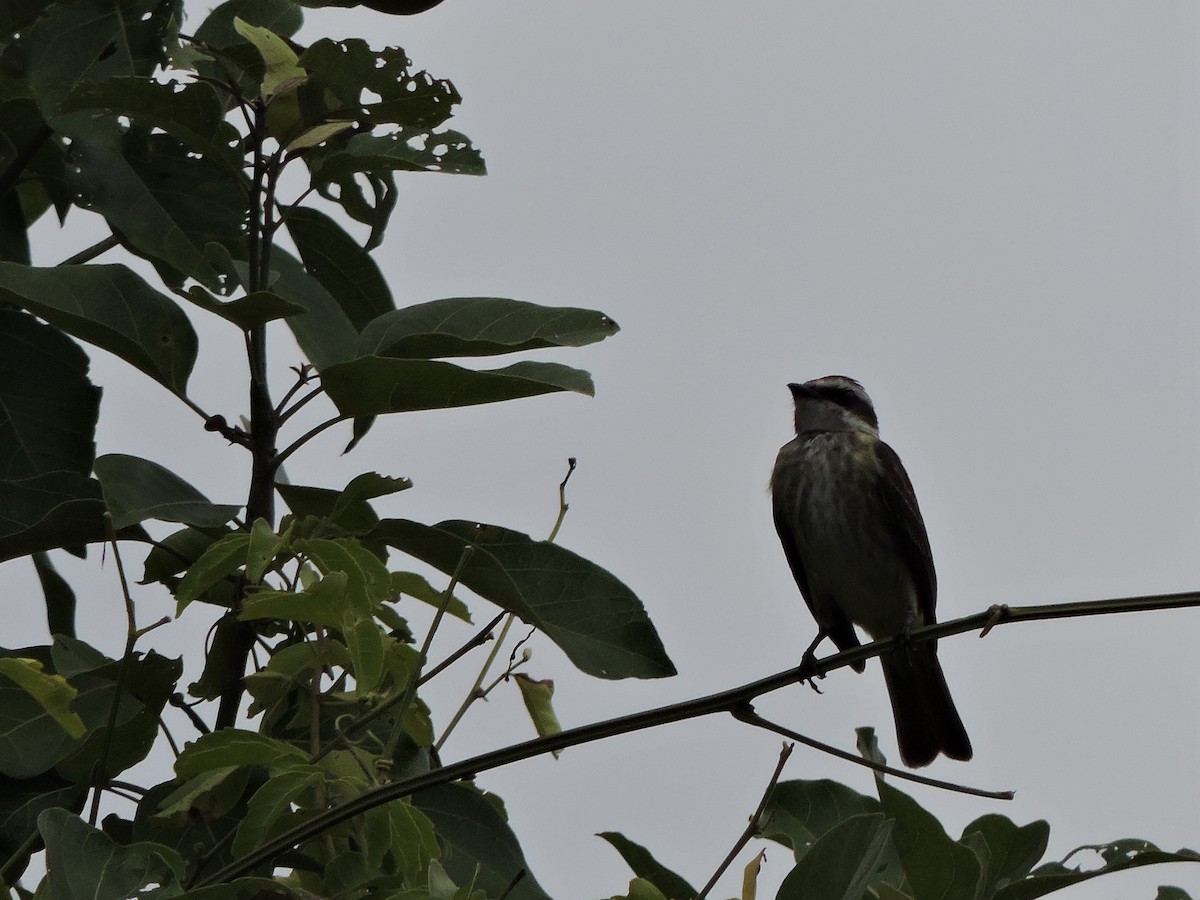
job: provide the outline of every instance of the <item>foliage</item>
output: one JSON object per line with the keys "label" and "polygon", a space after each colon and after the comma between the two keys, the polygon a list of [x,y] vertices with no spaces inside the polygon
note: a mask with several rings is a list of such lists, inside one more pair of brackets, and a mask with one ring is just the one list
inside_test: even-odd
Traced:
{"label": "foliage", "polygon": [[[383,242],[402,178],[417,173],[484,175],[484,159],[468,137],[446,126],[460,98],[452,83],[417,70],[400,47],[374,49],[361,39],[297,41],[303,12],[295,0],[228,0],[186,32],[182,0],[15,0],[0,10],[0,561],[30,556],[43,588],[49,644],[0,651],[0,886],[8,890],[43,849],[46,871],[36,897],[353,898],[543,898],[498,797],[465,780],[437,783],[440,744],[475,698],[513,675],[541,740],[509,750],[506,761],[568,744],[552,707],[553,682],[520,672],[520,656],[482,689],[493,652],[465,705],[441,731],[418,689],[461,655],[430,668],[428,644],[444,615],[468,621],[489,603],[502,612],[461,649],[464,656],[518,619],[545,634],[580,671],[604,679],[668,677],[675,671],[639,598],[611,572],[565,548],[499,525],[453,520],[430,524],[379,515],[378,500],[413,487],[407,478],[367,471],[343,486],[287,484],[280,466],[324,429],[351,422],[352,448],[381,416],[594,390],[586,371],[533,358],[485,368],[476,359],[587,345],[615,335],[618,325],[601,312],[492,297],[450,297],[399,309],[372,253]],[[1101,847],[1105,867],[1084,873],[1039,860],[1047,828],[985,815],[954,841],[909,798],[880,781],[877,801],[827,781],[779,784],[757,833],[792,847],[797,865],[778,896],[1031,898],[1108,870],[1197,856],[1128,841]],[[84,343],[116,355],[197,415],[196,427],[251,459],[245,503],[216,503],[160,462],[96,450],[100,389],[92,383]],[[83,555],[98,542],[146,549],[142,583],[165,585],[184,617],[207,605],[218,615],[199,679],[184,688],[181,662],[143,648],[155,625],[139,627],[122,570],[128,629],[125,653],[113,660],[76,636],[73,591],[55,570],[52,553]],[[245,348],[247,415],[237,424],[201,408],[188,391],[198,355]],[[78,209],[102,216],[111,235],[56,267],[30,265],[29,227],[52,211],[62,223]],[[186,710],[198,734],[177,750],[172,777],[146,788],[116,781],[159,743],[167,704]],[[636,872],[629,897],[692,897],[688,883],[620,833],[603,834]],[[305,356],[285,389],[267,380],[267,347],[286,328]],[[302,6],[357,5],[408,16],[442,0],[302,0]],[[206,315],[226,323],[230,342],[202,348],[192,321]],[[132,792],[132,814],[99,816],[100,795]],[[418,640],[408,622],[417,608],[436,609],[432,627]],[[329,417],[305,431],[296,415],[325,403]],[[118,247],[128,262],[93,262]]]}

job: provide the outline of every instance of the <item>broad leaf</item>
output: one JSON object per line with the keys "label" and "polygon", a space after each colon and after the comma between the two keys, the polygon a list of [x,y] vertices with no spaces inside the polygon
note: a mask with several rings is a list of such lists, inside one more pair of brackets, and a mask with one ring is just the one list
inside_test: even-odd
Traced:
{"label": "broad leaf", "polygon": [[448,130],[410,139],[400,135],[359,134],[351,138],[342,146],[332,146],[311,162],[314,184],[326,184],[356,173],[382,173],[391,171],[438,172],[453,174],[484,175],[487,171],[482,157],[464,134]]}
{"label": "broad leaf", "polygon": [[201,308],[220,316],[245,331],[249,330],[272,321],[303,313],[307,310],[303,307],[286,300],[274,293],[267,291],[257,291],[245,296],[229,301],[221,301],[199,286],[193,286],[187,290],[187,298]]}
{"label": "broad leaf", "polygon": [[404,519],[384,519],[371,536],[452,575],[457,570],[464,546],[474,547],[460,573],[461,584],[540,629],[583,671],[601,678],[651,678],[675,675],[675,670],[640,600],[622,582],[601,567],[556,544],[534,540],[524,534],[492,525],[479,525],[463,521],[446,521],[432,527]]}
{"label": "broad leaf", "polygon": [[[554,682],[550,679],[537,680],[522,672],[515,672],[513,678],[518,687],[527,711],[539,737],[543,737],[559,733],[562,729],[553,707]],[[551,752],[557,758],[561,752],[556,750]]]}
{"label": "broad leaf", "polygon": [[635,874],[651,883],[668,900],[691,900],[697,896],[697,891],[689,885],[685,879],[659,863],[646,848],[630,840],[618,832],[602,832],[597,835],[615,848]]}
{"label": "broad leaf", "polygon": [[46,672],[42,663],[34,659],[8,657],[0,659],[0,674],[25,691],[71,738],[78,739],[84,734],[85,726],[79,716],[69,708],[78,693],[62,676]]}
{"label": "broad leaf", "polygon": [[307,73],[298,64],[298,57],[285,40],[270,29],[251,24],[236,17],[233,24],[236,32],[254,45],[261,55],[266,66],[261,95],[263,101],[269,104],[279,96],[294,91],[307,80]]}
{"label": "broad leaf", "polygon": [[88,825],[77,816],[61,809],[43,811],[38,818],[38,827],[46,846],[48,875],[38,890],[38,896],[50,900],[125,900],[131,897],[144,896],[143,889],[152,886],[158,887],[161,896],[172,896],[181,893],[185,865],[180,854],[165,846],[144,842],[121,847],[103,832]]}
{"label": "broad leaf", "polygon": [[36,552],[31,555],[42,589],[46,605],[47,621],[48,630],[51,636],[59,634],[75,637],[75,618],[76,600],[75,595],[69,584],[57,571],[47,552]]}
{"label": "broad leaf", "polygon": [[77,813],[82,809],[90,787],[89,783],[74,783],[51,773],[39,777],[24,779],[11,779],[0,776],[0,852],[10,863],[4,874],[8,883],[15,883],[26,867],[35,845],[25,843],[35,837],[37,830],[37,817],[44,809],[61,808]]}
{"label": "broad leaf", "polygon": [[262,766],[281,771],[307,761],[306,754],[299,748],[257,733],[231,728],[203,735],[186,746],[175,762],[175,772],[181,778],[188,778],[210,770],[231,766]]}
{"label": "broad leaf", "polygon": [[61,548],[75,548],[88,543],[106,540],[108,536],[104,516],[105,509],[99,481],[71,472],[52,472],[23,480],[0,482],[0,561],[40,551]]}
{"label": "broad leaf", "polygon": [[842,822],[819,839],[785,879],[777,895],[777,900],[861,900],[876,881],[878,869],[887,854],[895,824],[880,813],[857,815]]}
{"label": "broad leaf", "polygon": [[272,267],[279,273],[271,289],[288,302],[302,308],[304,313],[291,315],[285,320],[305,356],[319,371],[354,358],[358,339],[358,331],[341,305],[316,279],[307,273],[301,263],[278,247],[272,253]]}
{"label": "broad leaf", "polygon": [[437,300],[385,313],[367,324],[360,337],[358,355],[423,359],[484,356],[558,346],[581,346],[602,340],[620,330],[612,319],[598,311],[574,308],[548,307],[522,301],[484,297]]}
{"label": "broad leaf", "polygon": [[895,822],[892,840],[912,892],[918,897],[935,896],[949,900],[974,900],[982,875],[978,857],[966,846],[951,839],[936,818],[912,799],[877,776],[876,783],[883,813]]}
{"label": "broad leaf", "polygon": [[188,319],[172,299],[156,291],[124,265],[96,265],[35,268],[0,262],[0,298],[24,308],[78,338],[113,353],[156,380],[176,394],[183,395],[196,358],[197,337]]}
{"label": "broad leaf", "polygon": [[211,290],[222,289],[221,275],[204,255],[207,244],[215,243],[240,252],[245,200],[241,177],[231,174],[225,165],[206,158],[193,156],[174,137],[133,132],[123,138],[120,148],[96,141],[75,141],[69,151],[69,180],[83,206],[104,216],[130,250],[151,262],[168,285],[177,289],[187,277],[195,278]]}
{"label": "broad leaf", "polygon": [[314,209],[301,207],[291,211],[286,218],[288,229],[299,251],[306,269],[337,301],[356,329],[360,329],[377,317],[395,309],[391,293],[379,268],[371,257],[333,219]]}
{"label": "broad leaf", "polygon": [[791,847],[798,861],[815,841],[839,823],[855,815],[880,812],[880,805],[877,799],[859,793],[840,783],[825,779],[817,780],[796,780],[780,782],[772,792],[762,818],[767,822],[763,836]]}
{"label": "broad leaf", "polygon": [[50,472],[68,471],[86,475],[91,469],[95,451],[94,436],[101,392],[88,378],[89,361],[82,349],[62,332],[21,311],[0,309],[0,480],[16,480]]}
{"label": "broad leaf", "polygon": [[216,89],[206,82],[166,83],[142,77],[118,76],[97,84],[81,84],[60,105],[64,111],[88,109],[103,109],[115,115],[123,115],[143,126],[154,126],[172,135],[190,149],[219,161],[240,176],[242,159],[241,137],[235,128],[224,119],[224,110]]}
{"label": "broad leaf", "polygon": [[[498,799],[464,784],[454,783],[423,790],[412,797],[412,804],[432,821],[443,846],[442,863],[450,877],[458,884],[474,883],[489,896],[498,896],[512,885],[506,896],[510,900],[550,900],[528,868],[517,840],[498,804]],[[527,874],[513,885],[514,877],[523,869]]]}
{"label": "broad leaf", "polygon": [[1163,851],[1150,842],[1138,839],[1124,839],[1091,849],[1099,853],[1104,865],[1085,870],[1080,867],[1072,868],[1057,862],[1040,866],[1025,878],[1000,889],[994,896],[994,900],[1035,900],[1069,886],[1107,874],[1128,869],[1171,862],[1200,862],[1200,852],[1185,848],[1175,851]]}
{"label": "broad leaf", "polygon": [[973,838],[981,839],[987,848],[985,871],[985,896],[989,896],[998,888],[1025,877],[1045,854],[1049,838],[1049,825],[1043,819],[1020,827],[1006,817],[998,814],[988,814],[977,819],[964,829],[962,842],[966,843]]}
{"label": "broad leaf", "polygon": [[369,356],[332,366],[321,373],[322,385],[341,413],[347,417],[475,405],[509,400],[555,392],[572,391],[591,396],[594,392],[591,376],[584,371],[558,364],[527,361],[496,370],[474,370],[435,360],[391,359]]}
{"label": "broad leaf", "polygon": [[95,472],[101,483],[105,503],[113,519],[114,528],[122,528],[151,519],[211,528],[223,525],[237,514],[241,505],[218,505],[211,502],[195,488],[161,465],[138,457],[121,454],[109,454],[96,459]]}
{"label": "broad leaf", "polygon": [[291,806],[305,792],[311,793],[311,788],[322,780],[322,770],[316,766],[302,765],[275,775],[257,790],[249,802],[246,816],[238,829],[232,849],[235,856],[244,856],[295,822]]}

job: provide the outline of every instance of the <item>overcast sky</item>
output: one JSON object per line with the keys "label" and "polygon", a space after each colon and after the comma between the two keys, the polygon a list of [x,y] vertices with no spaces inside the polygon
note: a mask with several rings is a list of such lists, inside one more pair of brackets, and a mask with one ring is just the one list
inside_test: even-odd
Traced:
{"label": "overcast sky", "polygon": [[[827,3],[687,1],[450,0],[414,19],[344,11],[311,14],[303,38],[360,36],[405,48],[418,67],[453,80],[465,99],[455,123],[484,150],[489,177],[401,176],[402,196],[380,259],[400,305],[448,296],[489,295],[602,309],[624,330],[593,348],[539,355],[591,370],[597,398],[564,395],[381,421],[358,451],[331,462],[348,435],[335,431],[288,462],[292,480],[336,487],[367,468],[413,478],[417,488],[380,504],[383,512],[430,521],[461,516],[546,535],[568,455],[579,459],[560,542],[607,567],[640,594],[681,674],[667,681],[608,683],[577,675],[550,642],[537,639],[530,674],[556,679],[559,716],[565,727],[719,690],[794,665],[816,629],[794,585],[772,527],[766,485],[776,450],[792,432],[788,382],[841,372],[860,379],[877,403],[883,437],[900,453],[917,488],[938,568],[942,620],[988,608],[1181,591],[1197,588],[1200,288],[1200,7],[1184,2]],[[943,641],[939,654],[976,751],[971,764],[938,762],[929,773],[989,789],[1016,789],[1009,804],[907,786],[955,835],[984,812],[1050,821],[1052,856],[1082,844],[1139,836],[1170,850],[1200,844],[1197,610],[1011,626]],[[619,829],[700,886],[743,828],[776,761],[780,739],[733,722],[707,718],[519,764],[479,779],[504,797],[534,873],[554,897],[589,898],[623,892],[629,870],[594,832]],[[205,433],[155,385],[96,352],[93,377],[105,387],[99,450],[137,453],[175,468],[220,502],[243,501],[242,452]],[[897,757],[883,682],[874,663],[863,676],[844,669],[825,680],[823,696],[799,687],[763,699],[760,709],[815,737],[852,750],[855,725],[877,725],[885,754]],[[236,336],[213,324],[193,385],[199,404],[228,415],[244,412]],[[513,690],[476,710],[445,747],[449,760],[530,736]],[[64,569],[82,591],[81,634],[117,655],[119,599],[93,563]],[[1149,868],[1060,895],[1150,897],[1159,883],[1200,892],[1200,867]],[[871,794],[865,771],[798,748],[784,777],[838,779]],[[194,648],[205,627],[190,613],[156,635],[164,647]],[[466,670],[434,700],[444,725],[474,672]],[[788,851],[772,848],[763,877],[767,897],[790,868]],[[53,263],[79,247],[43,228],[40,262]],[[163,591],[140,598],[145,623],[171,609]],[[446,632],[435,657],[463,641],[467,630]],[[276,369],[299,360],[280,340]],[[737,893],[738,871],[716,893]]]}

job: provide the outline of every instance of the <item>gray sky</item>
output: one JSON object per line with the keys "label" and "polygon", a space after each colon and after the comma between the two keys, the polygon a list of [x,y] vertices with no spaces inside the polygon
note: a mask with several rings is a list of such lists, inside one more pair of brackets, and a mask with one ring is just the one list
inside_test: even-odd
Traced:
{"label": "gray sky", "polygon": [[[814,632],[772,529],[765,486],[777,447],[790,437],[788,382],[841,372],[863,381],[917,488],[938,567],[943,620],[1001,604],[1024,605],[1178,591],[1196,588],[1200,367],[1197,363],[1200,214],[1200,7],[1180,2],[813,4],[796,2],[451,0],[411,20],[363,12],[312,13],[303,38],[357,36],[404,47],[418,67],[454,81],[466,100],[454,124],[483,147],[488,178],[407,176],[388,242],[377,254],[400,304],[466,294],[602,308],[624,328],[596,347],[545,356],[592,370],[598,397],[559,396],[381,421],[358,451],[331,462],[347,435],[334,432],[288,463],[292,480],[338,486],[363,469],[413,477],[417,488],[381,505],[386,513],[429,521],[462,516],[544,535],[553,521],[566,457],[579,457],[561,542],[612,570],[642,596],[681,674],[671,681],[606,683],[575,674],[550,642],[537,639],[531,674],[556,679],[558,715],[566,727],[718,690],[794,665]],[[944,641],[939,652],[977,754],[971,764],[936,763],[930,774],[991,789],[1016,789],[1015,802],[990,802],[907,786],[952,832],[986,811],[1051,822],[1051,855],[1085,844],[1138,836],[1170,849],[1198,844],[1196,611],[1013,626]],[[585,898],[623,892],[628,869],[594,832],[619,829],[699,886],[742,830],[776,761],[778,738],[715,718],[627,737],[490,773],[479,782],[502,795],[535,874],[554,897]],[[134,452],[174,467],[220,502],[242,501],[241,453],[206,435],[154,385],[95,353],[94,378],[105,387],[100,452]],[[853,749],[853,726],[872,723],[894,759],[894,734],[877,665],[861,677],[844,670],[825,680],[821,697],[801,687],[763,699],[760,709],[817,738]],[[445,749],[453,759],[529,736],[514,689],[475,710]],[[1200,892],[1200,868],[1149,868],[1060,895],[1149,897],[1158,883]],[[241,412],[240,371],[211,343],[192,382],[202,407]],[[65,570],[99,585],[82,603],[83,629],[110,627],[120,602],[94,564]],[[833,777],[870,794],[866,772],[799,748],[784,777]],[[204,626],[188,615],[162,632],[164,646],[194,647]],[[790,868],[788,851],[771,845],[762,883],[767,897]],[[444,724],[474,672],[466,671],[437,698]],[[67,256],[66,241],[43,229],[43,263]],[[146,622],[171,609],[160,591],[143,599]],[[278,369],[298,361],[281,342]],[[237,337],[210,325],[201,339]],[[120,635],[95,642],[117,654]],[[735,894],[738,871],[716,893]],[[466,636],[447,632],[443,652]]]}

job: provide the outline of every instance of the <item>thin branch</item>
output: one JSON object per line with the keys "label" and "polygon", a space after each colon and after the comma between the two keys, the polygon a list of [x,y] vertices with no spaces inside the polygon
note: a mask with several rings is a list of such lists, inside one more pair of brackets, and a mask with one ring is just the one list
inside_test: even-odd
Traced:
{"label": "thin branch", "polygon": [[748,703],[732,711],[734,718],[751,725],[759,727],[857,765],[861,765],[878,773],[888,774],[897,778],[946,790],[990,799],[1011,800],[1015,796],[1013,791],[989,791],[917,774],[870,760],[808,737],[762,717]]}
{"label": "thin branch", "polygon": [[794,748],[794,744],[783,744],[777,764],[757,807],[748,824],[727,855],[697,896],[697,900],[703,900],[749,841],[760,835],[765,824],[762,820],[768,802],[775,789],[784,767]]}
{"label": "thin branch", "polygon": [[[336,825],[392,800],[551,752],[641,730],[718,713],[731,713],[763,694],[809,680],[813,677],[884,653],[894,648],[897,639],[887,638],[780,672],[723,692],[577,727],[494,750],[403,780],[380,786],[321,814],[275,838],[205,879],[200,886],[224,883],[278,857],[282,853]],[[940,638],[1014,622],[1200,606],[1200,591],[1175,594],[1030,607],[995,606],[984,612],[940,624],[918,628],[901,639],[910,643]]]}
{"label": "thin branch", "polygon": [[58,265],[62,266],[83,264],[120,245],[120,241],[115,235],[111,235],[69,257]]}
{"label": "thin branch", "polygon": [[554,525],[546,541],[552,544],[555,540],[570,506],[566,502],[565,490],[568,482],[577,465],[577,461],[575,457],[568,457],[568,469],[566,474],[559,486],[559,499],[560,503],[558,515]]}
{"label": "thin branch", "polygon": [[276,468],[295,452],[310,440],[328,428],[347,420],[352,417],[339,414],[315,426],[276,455],[274,461]]}
{"label": "thin branch", "polygon": [[492,631],[508,613],[502,612],[496,616],[470,639],[447,657],[440,663],[421,676],[418,682],[418,686],[423,685],[469,652],[477,647],[481,646],[493,637]]}

